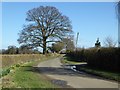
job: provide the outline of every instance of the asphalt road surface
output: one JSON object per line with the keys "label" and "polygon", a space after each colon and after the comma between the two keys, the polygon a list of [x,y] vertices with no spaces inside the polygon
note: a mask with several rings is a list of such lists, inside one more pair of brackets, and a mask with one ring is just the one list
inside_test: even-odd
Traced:
{"label": "asphalt road surface", "polygon": [[46,61],[39,63],[37,67],[41,73],[48,77],[53,79],[53,82],[57,83],[58,85],[60,84],[64,86],[65,84],[74,88],[118,88],[118,83],[113,81],[107,80],[104,79],[99,77],[84,73],[81,72],[81,73],[76,72],[71,70],[71,69],[64,68],[61,62],[60,63],[60,58],[54,58],[56,59]]}

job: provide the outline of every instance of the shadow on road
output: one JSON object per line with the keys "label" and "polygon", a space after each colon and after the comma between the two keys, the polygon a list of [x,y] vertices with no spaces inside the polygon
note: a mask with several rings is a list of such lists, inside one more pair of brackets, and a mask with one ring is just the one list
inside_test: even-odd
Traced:
{"label": "shadow on road", "polygon": [[89,74],[88,74],[84,72],[76,72],[71,70],[71,69],[59,67],[37,67],[27,66],[23,66],[26,67],[30,67],[30,69],[25,70],[28,71],[29,71],[42,74],[56,75],[72,76],[77,76],[87,78],[96,79],[107,80],[101,77]]}

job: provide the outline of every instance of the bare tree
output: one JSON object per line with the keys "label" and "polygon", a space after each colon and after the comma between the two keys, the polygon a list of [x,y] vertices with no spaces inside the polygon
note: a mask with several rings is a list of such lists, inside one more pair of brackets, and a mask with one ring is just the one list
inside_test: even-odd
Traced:
{"label": "bare tree", "polygon": [[104,42],[104,46],[109,47],[115,47],[116,46],[116,42],[109,36],[107,37],[106,37]]}
{"label": "bare tree", "polygon": [[73,38],[74,40],[74,36],[72,37],[63,38],[62,41],[64,43],[66,51],[74,51],[75,47],[74,42]]}
{"label": "bare tree", "polygon": [[72,28],[71,23],[68,17],[63,15],[54,7],[46,6],[47,7],[41,6],[37,8],[33,8],[31,11],[30,9],[27,13],[27,18],[25,19],[29,22],[27,26],[26,24],[23,29],[19,34],[20,38],[19,36],[18,42],[21,44],[22,43],[28,44],[29,46],[36,47],[42,47],[43,49],[43,54],[45,54],[46,53],[47,43],[52,42],[58,41],[68,34],[68,33],[72,32]]}
{"label": "bare tree", "polygon": [[28,54],[32,53],[32,48],[26,45],[21,45],[19,48],[19,53],[22,54]]}

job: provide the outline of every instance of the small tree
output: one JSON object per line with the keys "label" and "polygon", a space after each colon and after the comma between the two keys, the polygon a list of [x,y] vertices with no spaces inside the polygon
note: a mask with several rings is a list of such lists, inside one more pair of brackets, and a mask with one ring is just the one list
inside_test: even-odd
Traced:
{"label": "small tree", "polygon": [[107,47],[115,47],[116,46],[116,42],[109,36],[110,37],[106,37],[104,42],[104,46]]}
{"label": "small tree", "polygon": [[53,52],[57,52],[58,54],[60,50],[61,51],[64,47],[64,43],[62,42],[58,42],[53,44],[52,43],[51,51]]}
{"label": "small tree", "polygon": [[7,50],[3,49],[2,50],[2,54],[8,54]]}
{"label": "small tree", "polygon": [[72,28],[71,23],[68,17],[64,15],[62,15],[59,11],[59,10],[54,7],[47,6],[43,7],[45,6],[41,6],[37,8],[34,8],[30,10],[27,12],[27,16],[26,20],[31,23],[28,23],[28,25],[25,25],[23,29],[19,34],[20,37],[19,37],[18,41],[21,45],[21,43],[30,45],[31,46],[36,48],[37,47],[42,47],[43,49],[43,54],[45,54],[47,50],[47,43],[52,42],[58,41],[65,37],[68,33],[72,32]]}
{"label": "small tree", "polygon": [[101,45],[100,40],[99,42],[99,38],[97,38],[97,40],[95,44],[95,47],[100,47]]}
{"label": "small tree", "polygon": [[19,53],[22,54],[27,54],[32,53],[32,48],[27,45],[21,45],[19,48]]}
{"label": "small tree", "polygon": [[8,46],[8,51],[7,49],[8,53],[9,54],[16,54],[17,50],[17,47],[15,46]]}
{"label": "small tree", "polygon": [[73,37],[69,37],[67,38],[63,38],[62,41],[64,44],[66,51],[74,51],[75,47]]}

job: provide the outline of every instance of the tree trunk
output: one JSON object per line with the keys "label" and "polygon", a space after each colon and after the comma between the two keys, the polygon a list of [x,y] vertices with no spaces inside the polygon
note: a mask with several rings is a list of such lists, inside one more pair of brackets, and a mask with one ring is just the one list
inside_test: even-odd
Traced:
{"label": "tree trunk", "polygon": [[46,38],[43,38],[43,54],[46,54]]}

